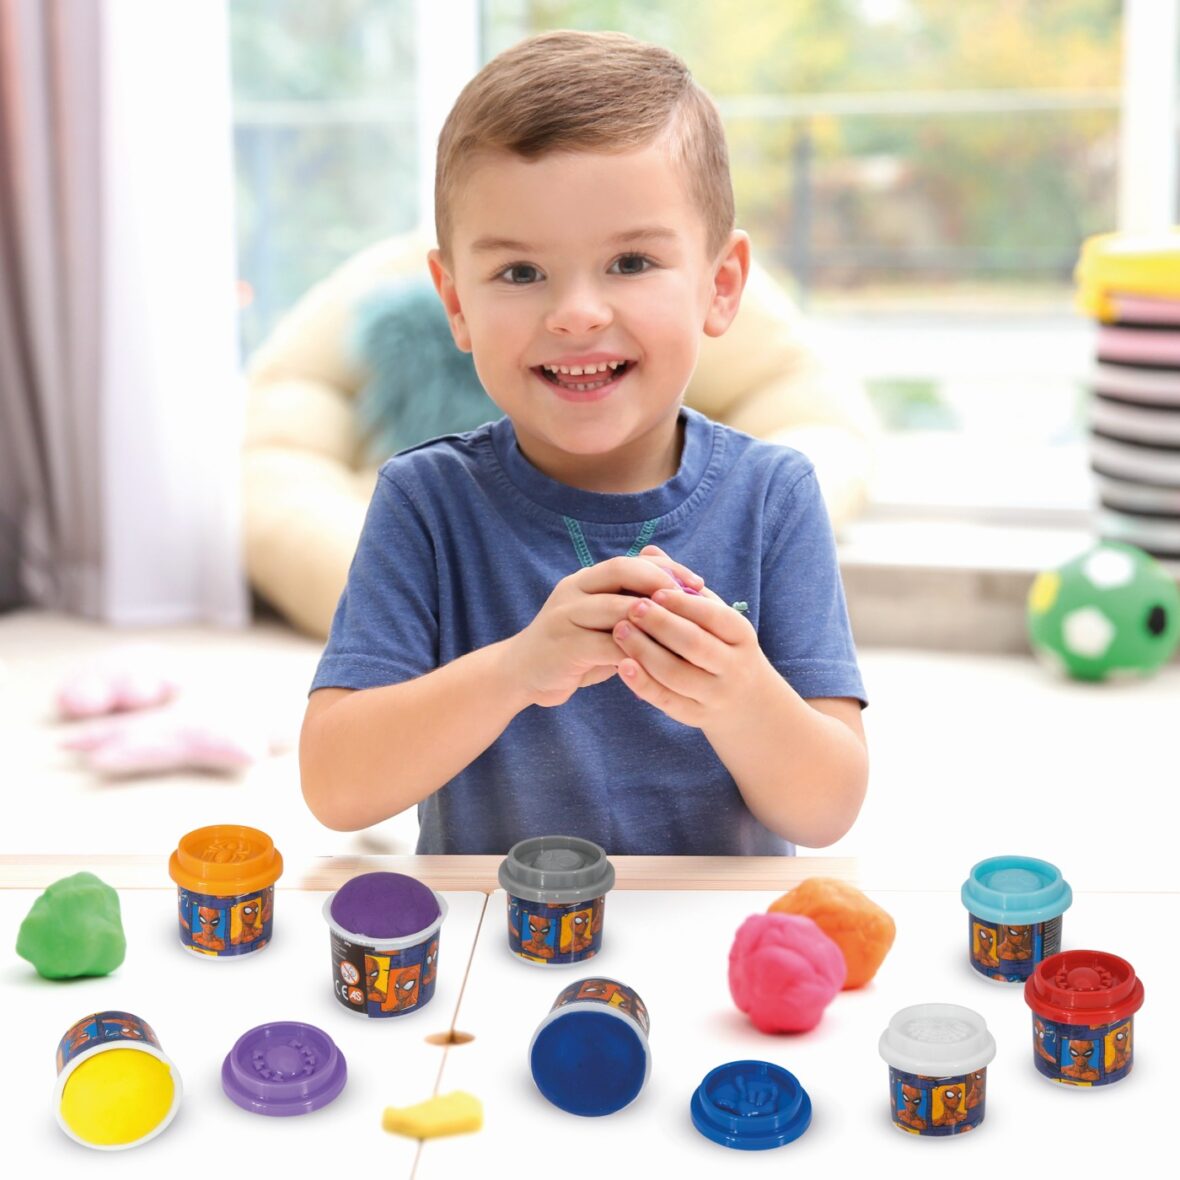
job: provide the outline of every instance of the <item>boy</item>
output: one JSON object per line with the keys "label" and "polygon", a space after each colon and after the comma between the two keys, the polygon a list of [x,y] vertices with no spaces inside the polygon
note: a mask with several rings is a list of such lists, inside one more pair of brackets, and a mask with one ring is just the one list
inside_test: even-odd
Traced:
{"label": "boy", "polygon": [[440,135],[436,189],[437,247],[428,263],[458,347],[471,352],[482,383],[506,417],[468,434],[437,439],[397,455],[383,467],[308,704],[301,742],[302,791],[311,810],[330,828],[358,829],[418,804],[421,852],[501,853],[527,836],[568,833],[593,840],[613,854],[777,854],[833,842],[851,826],[866,790],[867,760],[860,714],[863,697],[827,518],[810,464],[796,452],[756,441],[681,407],[702,334],[721,335],[736,315],[749,264],[748,239],[735,229],[725,139],[715,107],[674,54],[620,35],[559,32],[530,39],[496,58],[463,90]]}

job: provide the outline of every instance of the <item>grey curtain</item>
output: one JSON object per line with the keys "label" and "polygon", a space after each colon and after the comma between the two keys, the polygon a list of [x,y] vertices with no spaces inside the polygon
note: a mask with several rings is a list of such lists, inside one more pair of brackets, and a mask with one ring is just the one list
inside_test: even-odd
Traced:
{"label": "grey curtain", "polygon": [[20,601],[97,617],[102,611],[100,392],[101,186],[100,182],[101,70],[99,0],[0,0],[0,608]]}

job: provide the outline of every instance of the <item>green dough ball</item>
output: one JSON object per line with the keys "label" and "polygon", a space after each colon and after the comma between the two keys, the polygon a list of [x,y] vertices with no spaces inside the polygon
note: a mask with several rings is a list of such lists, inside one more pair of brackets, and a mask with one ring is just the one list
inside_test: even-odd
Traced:
{"label": "green dough ball", "polygon": [[48,980],[107,975],[121,964],[125,956],[126,942],[121,923],[119,899],[116,891],[91,873],[81,872],[53,883],[36,901],[20,927],[16,947],[17,953],[33,964],[39,974]]}
{"label": "green dough ball", "polygon": [[1180,641],[1180,592],[1175,581],[1157,561],[1131,545],[1106,541],[1054,571],[1039,573],[1030,590],[1027,615],[1030,640],[1036,654],[1080,680],[1100,680],[1112,675],[1148,675],[1158,670],[1172,655]]}

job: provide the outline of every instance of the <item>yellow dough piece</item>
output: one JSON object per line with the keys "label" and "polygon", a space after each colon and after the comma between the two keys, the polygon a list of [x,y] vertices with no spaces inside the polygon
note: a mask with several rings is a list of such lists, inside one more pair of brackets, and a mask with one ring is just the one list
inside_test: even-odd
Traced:
{"label": "yellow dough piece", "polygon": [[383,1111],[382,1126],[385,1131],[409,1137],[425,1139],[477,1131],[481,1129],[483,1121],[483,1108],[479,1099],[467,1092],[455,1091],[428,1100],[413,1106],[401,1108],[388,1107]]}

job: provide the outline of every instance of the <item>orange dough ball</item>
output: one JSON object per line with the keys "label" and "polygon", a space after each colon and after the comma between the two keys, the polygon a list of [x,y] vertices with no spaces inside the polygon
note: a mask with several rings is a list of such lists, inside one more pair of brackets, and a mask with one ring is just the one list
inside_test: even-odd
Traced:
{"label": "orange dough ball", "polygon": [[854,887],[840,880],[816,877],[808,879],[770,905],[767,911],[808,916],[837,944],[843,954],[847,969],[844,990],[861,987],[871,980],[893,944],[896,930],[892,916]]}

